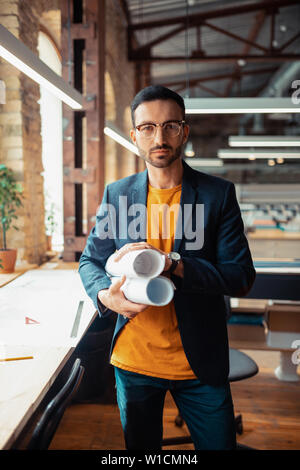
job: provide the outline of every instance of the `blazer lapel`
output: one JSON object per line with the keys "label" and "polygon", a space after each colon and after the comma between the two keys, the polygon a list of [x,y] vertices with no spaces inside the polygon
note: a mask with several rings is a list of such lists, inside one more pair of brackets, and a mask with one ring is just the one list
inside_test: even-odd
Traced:
{"label": "blazer lapel", "polygon": [[135,242],[146,241],[147,235],[147,204],[148,182],[148,171],[147,169],[141,173],[137,176],[136,180],[132,186],[130,201],[129,208],[128,206],[129,217],[133,217],[129,224],[128,231],[128,243]]}
{"label": "blazer lapel", "polygon": [[180,202],[181,212],[181,220],[177,221],[176,229],[176,233],[174,243],[174,252],[180,252],[182,245],[183,240],[185,237],[186,230],[185,227],[187,224],[191,224],[194,218],[196,197],[197,195],[196,187],[197,187],[194,176],[193,171],[183,160],[182,162],[184,171],[183,172],[182,189]]}

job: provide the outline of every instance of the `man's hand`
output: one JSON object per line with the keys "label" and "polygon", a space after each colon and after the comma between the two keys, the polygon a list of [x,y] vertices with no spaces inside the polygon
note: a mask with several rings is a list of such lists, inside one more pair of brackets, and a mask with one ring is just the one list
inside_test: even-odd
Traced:
{"label": "man's hand", "polygon": [[139,313],[145,310],[149,305],[140,304],[132,302],[126,299],[122,290],[120,289],[126,280],[126,276],[124,274],[121,279],[111,284],[110,288],[99,291],[98,296],[99,299],[103,305],[126,318],[132,319]]}
{"label": "man's hand", "polygon": [[148,249],[156,250],[160,253],[165,256],[165,264],[164,271],[166,271],[171,267],[172,261],[167,257],[167,253],[166,253],[159,249],[146,242],[138,242],[136,243],[132,243],[126,244],[119,250],[118,250],[116,255],[114,259],[115,262],[119,261],[122,257],[130,251]]}

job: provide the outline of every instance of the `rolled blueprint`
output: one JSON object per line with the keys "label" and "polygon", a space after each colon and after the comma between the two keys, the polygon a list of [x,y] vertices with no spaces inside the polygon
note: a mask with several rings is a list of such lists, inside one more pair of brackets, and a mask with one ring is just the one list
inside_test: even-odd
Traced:
{"label": "rolled blueprint", "polygon": [[[159,276],[154,278],[126,278],[125,283],[120,287],[127,299],[133,302],[147,305],[160,306],[166,305],[172,300],[174,293],[174,286],[171,280],[163,276]],[[120,278],[112,278],[112,282],[113,282]]]}
{"label": "rolled blueprint", "polygon": [[136,250],[130,251],[122,257],[119,261],[115,262],[114,259],[117,253],[112,254],[108,259],[105,268],[107,273],[112,276],[121,276],[125,274],[126,277],[137,278],[153,278],[159,276],[163,271],[165,264],[165,256],[155,250],[149,249],[144,249],[142,250]]}

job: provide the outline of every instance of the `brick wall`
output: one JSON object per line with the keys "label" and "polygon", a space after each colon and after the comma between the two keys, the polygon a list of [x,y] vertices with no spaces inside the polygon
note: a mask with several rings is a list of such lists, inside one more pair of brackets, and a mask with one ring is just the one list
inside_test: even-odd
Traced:
{"label": "brick wall", "polygon": [[[44,226],[44,207],[42,167],[42,152],[40,112],[38,101],[40,97],[39,86],[33,81],[3,60],[0,60],[0,76],[6,85],[6,104],[0,106],[0,159],[15,172],[16,179],[22,184],[24,192],[24,207],[19,210],[16,224],[20,230],[16,231],[12,229],[8,232],[8,247],[18,249],[18,259],[26,260],[32,263],[39,263],[43,260],[46,249],[46,240]],[[7,0],[0,3],[0,21],[9,31],[25,43],[36,55],[39,29],[39,20],[43,12],[57,8],[58,1],[41,1]]]}

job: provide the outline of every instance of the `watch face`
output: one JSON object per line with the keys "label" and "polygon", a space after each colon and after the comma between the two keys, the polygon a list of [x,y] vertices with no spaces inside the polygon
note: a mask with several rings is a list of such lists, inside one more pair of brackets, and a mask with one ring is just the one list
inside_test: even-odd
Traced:
{"label": "watch face", "polygon": [[176,252],[170,252],[170,259],[175,261],[179,261],[181,258],[180,254]]}

